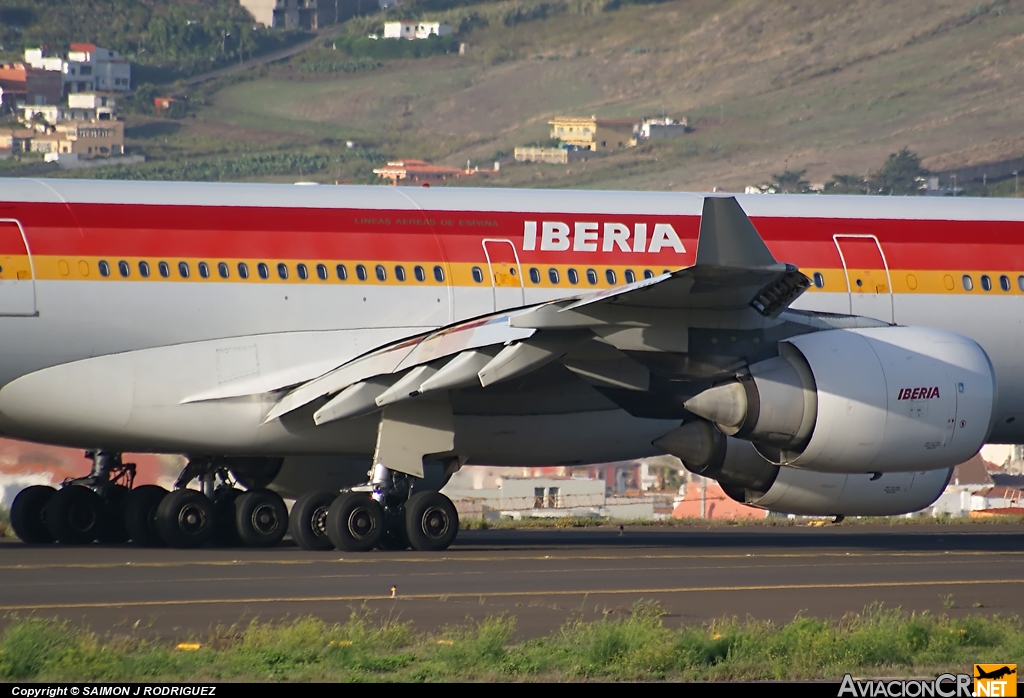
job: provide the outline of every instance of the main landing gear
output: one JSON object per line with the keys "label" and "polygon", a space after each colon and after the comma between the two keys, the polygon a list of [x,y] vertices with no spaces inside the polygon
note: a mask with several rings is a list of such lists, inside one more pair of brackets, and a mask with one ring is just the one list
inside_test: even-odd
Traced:
{"label": "main landing gear", "polygon": [[[196,548],[211,543],[228,546],[267,547],[280,543],[288,529],[288,513],[284,501],[274,492],[259,487],[245,491],[236,488],[228,468],[219,459],[197,458],[189,461],[170,492],[156,485],[146,485],[134,488],[135,464],[122,464],[120,454],[97,451],[85,454],[94,461],[89,477],[65,481],[60,489],[46,486],[30,486],[19,493],[12,504],[11,521],[14,531],[24,542],[32,544],[60,543],[78,545],[94,542],[113,543],[133,542],[144,547]],[[186,488],[193,480],[198,482],[200,490]]]}
{"label": "main landing gear", "polygon": [[435,551],[447,549],[455,539],[459,528],[458,514],[451,500],[443,494],[433,491],[415,492],[415,483],[420,479],[393,471],[378,463],[373,469],[371,483],[336,495],[326,492],[310,492],[299,498],[293,507],[290,518],[290,532],[295,543],[306,550],[327,550],[333,548],[349,552],[365,552],[373,549]]}

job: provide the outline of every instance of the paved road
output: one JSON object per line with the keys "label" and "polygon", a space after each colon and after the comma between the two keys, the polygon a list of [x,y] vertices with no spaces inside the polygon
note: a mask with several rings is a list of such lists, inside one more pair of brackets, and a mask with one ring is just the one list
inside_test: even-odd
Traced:
{"label": "paved road", "polygon": [[786,622],[798,614],[836,618],[875,602],[908,610],[961,615],[980,612],[1024,615],[1024,528],[1008,525],[918,526],[884,527],[681,529],[583,530],[463,531],[454,547],[444,553],[308,553],[288,544],[269,550],[154,550],[129,547],[30,547],[14,542],[0,543],[0,623],[6,624],[13,615],[61,616],[103,633],[137,628],[168,639],[205,633],[215,626],[312,614],[332,622],[345,620],[354,609],[364,607],[381,616],[410,620],[422,630],[503,613],[515,615],[521,636],[543,636],[573,618],[593,619],[622,613],[640,599],[656,600],[668,610],[667,623],[694,623],[731,615]]}

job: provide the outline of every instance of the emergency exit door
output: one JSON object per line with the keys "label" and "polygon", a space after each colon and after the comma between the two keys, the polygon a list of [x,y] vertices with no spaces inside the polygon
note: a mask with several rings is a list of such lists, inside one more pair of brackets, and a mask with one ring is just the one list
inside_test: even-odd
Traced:
{"label": "emergency exit door", "polygon": [[883,250],[877,238],[873,235],[834,235],[834,240],[840,255],[847,281],[851,314],[869,317],[891,323],[894,317],[891,278]]}
{"label": "emergency exit door", "polygon": [[516,249],[511,241],[499,239],[487,239],[483,242],[493,294],[494,310],[496,311],[523,306],[525,304],[522,274]]}
{"label": "emergency exit door", "polygon": [[36,312],[36,305],[34,279],[34,271],[23,227],[18,220],[0,218],[0,316],[34,316]]}

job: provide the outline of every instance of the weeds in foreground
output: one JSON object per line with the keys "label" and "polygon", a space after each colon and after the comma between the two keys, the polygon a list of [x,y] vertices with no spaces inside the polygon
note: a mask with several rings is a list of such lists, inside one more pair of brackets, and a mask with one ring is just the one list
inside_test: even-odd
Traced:
{"label": "weeds in foreground", "polygon": [[427,633],[417,633],[408,622],[374,621],[366,608],[355,611],[346,623],[332,625],[311,617],[280,624],[254,622],[245,627],[218,627],[205,638],[192,638],[194,651],[182,651],[174,644],[136,638],[105,638],[57,620],[15,620],[0,637],[0,679],[88,681],[149,680],[345,681],[528,680],[746,680],[836,678],[847,672],[878,676],[922,675],[964,670],[977,660],[1024,663],[1024,636],[1021,619],[992,616],[951,617],[908,613],[875,605],[836,621],[799,617],[785,625],[729,618],[698,626],[667,627],[659,605],[640,601],[623,617],[593,621],[573,620],[546,638],[519,642],[513,617],[501,616]]}

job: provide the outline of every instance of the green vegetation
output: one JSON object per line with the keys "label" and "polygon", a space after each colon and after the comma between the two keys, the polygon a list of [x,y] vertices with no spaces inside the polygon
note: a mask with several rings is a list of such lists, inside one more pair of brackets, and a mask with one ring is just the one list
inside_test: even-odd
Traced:
{"label": "green vegetation", "polygon": [[356,612],[345,624],[331,625],[310,617],[279,625],[254,622],[242,629],[220,627],[205,638],[192,638],[193,651],[181,651],[173,644],[132,637],[103,638],[60,621],[33,619],[13,622],[0,638],[0,678],[11,680],[64,681],[159,681],[190,680],[300,681],[573,680],[750,680],[838,678],[844,674],[884,676],[933,675],[942,672],[962,672],[983,656],[1024,664],[1024,629],[1020,619],[980,616],[961,618],[905,613],[875,605],[834,622],[800,617],[783,626],[752,620],[725,619],[698,626],[666,627],[661,609],[652,602],[639,602],[625,615],[592,622],[571,621],[547,638],[518,641],[514,618],[498,617],[429,633],[416,632],[408,622],[373,622],[368,611]]}
{"label": "green vegetation", "polygon": [[339,51],[354,57],[367,57],[377,59],[421,58],[458,52],[459,40],[450,35],[445,37],[432,36],[424,39],[414,41],[387,39],[372,39],[366,36],[350,37],[339,37],[332,45]]}
{"label": "green vegetation", "polygon": [[0,507],[0,538],[11,537],[15,536],[10,524],[10,510]]}
{"label": "green vegetation", "polygon": [[354,60],[338,61],[322,60],[310,61],[308,60],[303,62],[300,69],[305,73],[351,73],[378,69],[385,66],[382,62],[366,58],[360,58]]}
{"label": "green vegetation", "polygon": [[374,151],[355,149],[336,154],[321,152],[289,152],[224,155],[134,166],[118,166],[94,169],[67,171],[66,177],[122,180],[195,181],[249,181],[287,175],[307,176],[321,173],[339,180],[361,183],[375,183],[379,180],[372,173],[373,168],[383,164],[385,158]]}
{"label": "green vegetation", "polygon": [[870,173],[865,177],[847,174],[836,174],[825,186],[824,193],[849,194],[864,193],[868,192],[883,195],[921,195],[924,178],[929,174],[928,170],[922,167],[920,157],[905,147],[898,152],[892,153],[878,170]]}
{"label": "green vegetation", "polygon": [[163,0],[5,0],[0,12],[0,52],[15,57],[26,48],[46,46],[53,50],[66,50],[70,43],[86,42],[117,50],[133,63],[133,83],[168,81],[255,56],[286,46],[305,36],[302,32],[275,30],[254,27],[253,19],[236,0],[187,0],[183,2]]}

